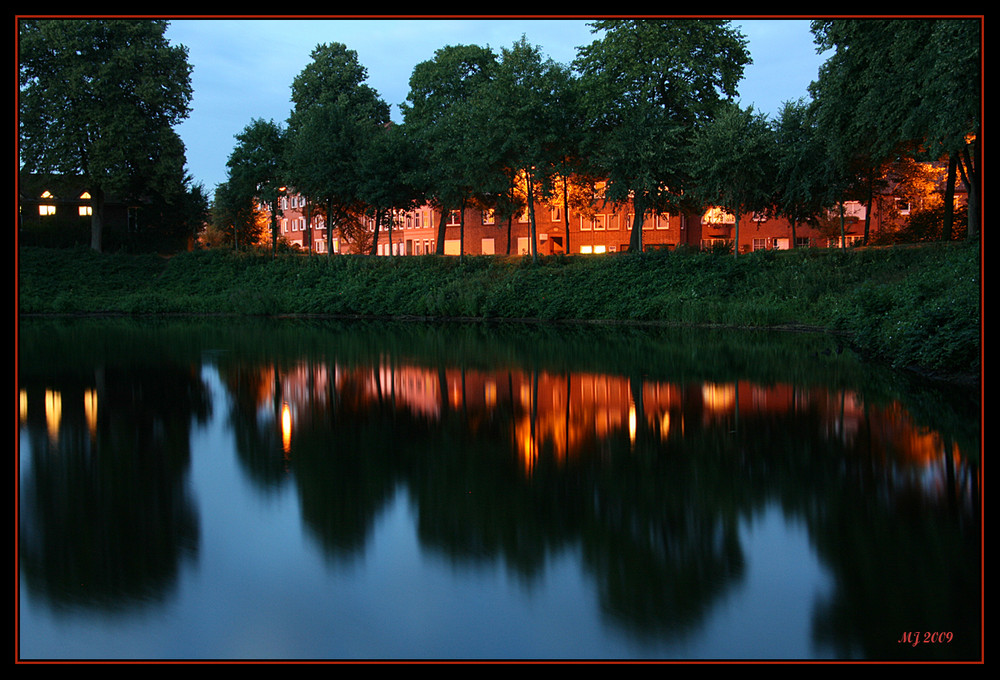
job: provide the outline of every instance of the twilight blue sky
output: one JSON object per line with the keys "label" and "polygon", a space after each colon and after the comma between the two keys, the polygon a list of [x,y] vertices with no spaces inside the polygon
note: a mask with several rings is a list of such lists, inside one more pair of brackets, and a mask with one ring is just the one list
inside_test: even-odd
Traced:
{"label": "twilight blue sky", "polygon": [[[188,47],[194,93],[191,115],[177,128],[186,146],[188,168],[196,183],[203,184],[211,199],[215,186],[226,180],[226,161],[235,143],[235,137],[254,117],[284,123],[291,109],[290,96],[291,81],[309,63],[311,50],[321,43],[341,42],[355,51],[368,73],[368,82],[392,108],[393,119],[400,120],[398,105],[406,100],[410,75],[415,64],[432,58],[437,48],[459,44],[479,44],[498,51],[525,36],[529,43],[539,46],[545,55],[566,65],[576,57],[576,48],[596,40],[585,19],[484,18],[262,19],[212,18],[172,19],[166,36],[171,43]],[[732,20],[747,37],[752,61],[739,88],[741,102],[769,115],[776,114],[782,102],[807,96],[807,88],[827,55],[817,54],[808,19],[757,18]]]}

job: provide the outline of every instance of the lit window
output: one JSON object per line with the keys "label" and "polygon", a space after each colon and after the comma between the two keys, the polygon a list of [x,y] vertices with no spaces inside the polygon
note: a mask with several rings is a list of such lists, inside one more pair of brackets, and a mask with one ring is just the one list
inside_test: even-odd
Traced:
{"label": "lit window", "polygon": [[78,210],[80,216],[92,216],[92,206],[79,206]]}
{"label": "lit window", "polygon": [[[44,203],[39,205],[39,215],[53,215],[56,213],[56,209],[54,205]],[[53,198],[52,194],[47,189],[41,194],[40,198],[44,200],[52,200]]]}

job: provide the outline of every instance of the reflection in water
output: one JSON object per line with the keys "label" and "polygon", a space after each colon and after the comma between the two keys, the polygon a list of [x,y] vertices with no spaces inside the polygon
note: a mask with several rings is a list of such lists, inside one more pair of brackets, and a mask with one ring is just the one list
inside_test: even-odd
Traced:
{"label": "reflection in water", "polygon": [[[770,372],[745,337],[732,346],[633,333],[626,340],[606,330],[581,337],[585,346],[628,346],[633,355],[599,361],[572,337],[499,333],[487,341],[468,329],[291,326],[248,338],[246,332],[163,343],[175,349],[155,361],[123,360],[118,352],[92,351],[65,365],[31,361],[54,333],[44,328],[22,354],[20,416],[29,451],[22,451],[19,552],[22,576],[35,596],[52,606],[108,610],[153,606],[168,599],[183,562],[199,555],[198,503],[187,488],[192,424],[209,420],[213,410],[201,375],[205,366],[216,372],[227,394],[226,420],[240,467],[259,493],[293,487],[307,534],[332,563],[357,563],[371,544],[378,516],[404,486],[412,500],[420,545],[458,567],[500,562],[527,583],[538,582],[553,554],[576,550],[607,622],[637,640],[681,640],[697,634],[724,601],[744,588],[748,560],[740,528],[777,502],[788,521],[804,525],[835,586],[813,609],[813,644],[831,658],[952,658],[978,654],[978,452],[977,427],[942,405],[928,418],[918,397],[903,404],[884,383],[855,377],[845,358],[804,371],[785,347]],[[961,645],[903,649],[897,642],[902,632],[936,627],[959,633]],[[719,367],[731,364],[758,366],[759,373]],[[694,348],[710,347],[716,360],[710,363]]]}

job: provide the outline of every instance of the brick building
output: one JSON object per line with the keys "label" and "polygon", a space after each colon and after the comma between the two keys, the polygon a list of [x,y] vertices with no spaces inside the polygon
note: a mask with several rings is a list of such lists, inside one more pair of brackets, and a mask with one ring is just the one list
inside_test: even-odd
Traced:
{"label": "brick building", "polygon": [[[538,254],[595,254],[628,251],[634,217],[628,204],[614,205],[597,201],[592,217],[571,210],[567,224],[562,206],[537,205],[535,211]],[[527,255],[531,253],[531,229],[526,212],[510,220],[497,218],[491,211],[468,207],[464,212],[464,226],[460,210],[452,210],[448,216],[443,252],[447,255]],[[645,250],[683,246],[705,248],[730,243],[737,237],[734,217],[719,208],[711,208],[700,214],[667,214],[647,215],[643,224],[642,244]],[[840,217],[832,213],[822,226],[797,225],[794,231],[787,219],[747,215],[741,217],[738,235],[740,252],[797,247],[840,247]],[[410,256],[436,253],[440,212],[427,205],[395,214],[391,231],[384,223],[378,236],[377,254]],[[887,228],[897,226],[908,218],[911,203],[884,192],[873,199],[870,216],[866,205],[856,201],[845,202],[844,240],[849,247],[863,240],[867,218],[870,237],[875,237]],[[307,221],[307,211],[303,197],[292,194],[282,199],[278,234],[291,244],[320,253],[327,251],[327,237],[321,214]],[[375,220],[368,219],[365,223],[367,242],[345,242],[334,232],[330,249],[335,253],[370,252]],[[964,202],[964,193],[959,191],[958,202]]]}

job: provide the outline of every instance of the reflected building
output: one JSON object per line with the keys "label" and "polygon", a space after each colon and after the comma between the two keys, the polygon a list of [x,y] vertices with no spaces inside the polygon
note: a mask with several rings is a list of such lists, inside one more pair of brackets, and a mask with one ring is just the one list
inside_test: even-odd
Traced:
{"label": "reflected building", "polygon": [[[637,442],[668,448],[712,432],[728,435],[747,431],[784,431],[784,436],[821,437],[849,450],[862,443],[887,468],[922,470],[925,487],[946,486],[940,475],[952,476],[963,455],[955,442],[945,442],[938,433],[917,426],[899,404],[871,405],[849,389],[833,392],[784,384],[761,385],[746,381],[676,383],[618,375],[581,372],[563,373],[517,369],[494,371],[453,367],[431,368],[384,359],[370,366],[305,361],[285,367],[263,366],[253,393],[258,414],[279,430],[284,454],[294,457],[295,431],[310,419],[331,420],[331,414],[350,417],[344,409],[357,413],[378,407],[435,429],[459,413],[464,431],[500,433],[528,475],[540,457],[559,465],[588,454],[606,452],[619,445],[634,448]],[[802,422],[820,431],[805,435],[795,432]]]}

